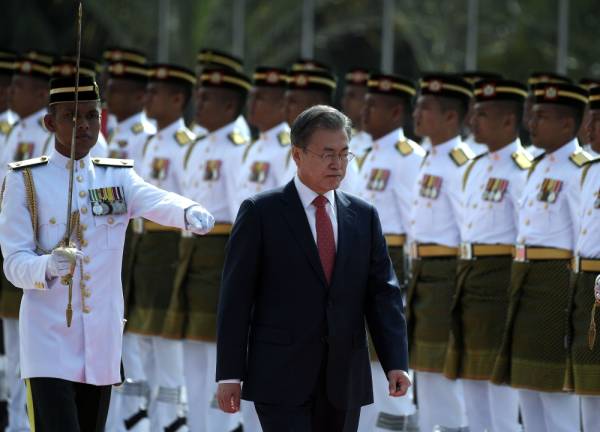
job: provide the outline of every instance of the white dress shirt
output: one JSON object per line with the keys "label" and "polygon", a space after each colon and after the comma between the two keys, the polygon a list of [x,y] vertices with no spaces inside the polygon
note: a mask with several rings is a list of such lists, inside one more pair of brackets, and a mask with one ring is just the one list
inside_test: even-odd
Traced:
{"label": "white dress shirt", "polygon": [[524,152],[518,139],[505,147],[495,152],[490,152],[474,161],[462,193],[463,215],[461,223],[461,241],[469,243],[498,244],[514,244],[517,236],[517,207],[527,178],[528,170],[520,168],[513,159],[512,155],[519,151]]}
{"label": "white dress shirt", "polygon": [[[573,250],[579,225],[578,219],[580,210],[580,168],[569,159],[574,152],[581,150],[575,138],[552,153],[546,154],[536,166],[528,180],[519,203],[518,234],[517,243],[532,246],[539,246],[559,248]],[[543,188],[550,183],[554,183],[557,190],[551,193],[544,193]]]}
{"label": "white dress shirt", "polygon": [[[313,204],[314,199],[319,195],[303,183],[298,176],[294,176],[294,182],[307,217],[308,222],[315,241],[317,243],[316,220],[316,208]],[[338,229],[338,225],[335,204],[335,192],[332,190],[327,192],[323,195],[327,200],[326,211],[331,221],[333,229],[335,243],[337,249]]]}
{"label": "white dress shirt", "polygon": [[[22,171],[11,171],[7,176],[0,217],[0,242],[4,259],[4,272],[9,281],[23,290],[19,319],[21,340],[20,353],[22,378],[51,377],[96,385],[111,385],[120,381],[120,369],[123,323],[123,301],[121,281],[121,268],[125,233],[130,217],[144,217],[159,224],[181,228],[185,227],[185,209],[196,204],[184,197],[161,190],[143,181],[131,168],[96,166],[89,155],[75,163],[73,190],[73,210],[78,212],[84,241],[73,239],[85,256],[77,264],[73,277],[73,315],[71,328],[67,327],[65,316],[68,288],[57,278],[46,279],[47,262],[50,256],[36,250]],[[62,238],[66,228],[66,219],[69,159],[53,150],[46,165],[31,167],[31,173],[36,191],[38,226],[38,239],[41,247],[47,250],[53,249]],[[95,215],[89,192],[102,188],[120,188],[113,196],[122,196],[126,206],[122,214]]]}

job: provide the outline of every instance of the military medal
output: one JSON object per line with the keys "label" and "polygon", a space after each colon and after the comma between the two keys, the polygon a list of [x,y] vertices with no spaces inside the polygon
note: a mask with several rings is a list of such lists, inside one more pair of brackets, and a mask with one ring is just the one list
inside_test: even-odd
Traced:
{"label": "military medal", "polygon": [[390,170],[384,169],[379,169],[373,168],[371,171],[369,181],[367,185],[368,190],[378,191],[382,191],[386,189],[389,180],[390,174]]}
{"label": "military medal", "polygon": [[204,175],[203,180],[206,181],[215,181],[219,180],[220,176],[220,169],[223,161],[217,160],[208,160],[206,163]]}
{"label": "military medal", "polygon": [[170,160],[161,158],[154,158],[152,164],[151,178],[158,180],[163,180],[167,177],[169,168]]}
{"label": "military medal", "polygon": [[538,200],[543,202],[552,203],[556,202],[558,196],[563,184],[563,182],[559,180],[551,179],[547,178],[543,180],[541,186],[537,196]]}
{"label": "military medal", "polygon": [[270,164],[267,162],[261,162],[257,161],[252,164],[250,171],[249,181],[253,183],[257,183],[261,184],[265,182],[267,178],[269,172]]}
{"label": "military medal", "polygon": [[32,158],[34,149],[34,142],[19,142],[15,154],[12,161],[21,161]]}
{"label": "military medal", "polygon": [[498,202],[502,201],[509,184],[507,180],[495,178],[489,178],[484,191],[481,198],[485,201]]}
{"label": "military medal", "polygon": [[426,198],[435,199],[439,196],[441,189],[443,179],[440,177],[427,174],[424,174],[421,182],[420,195]]}
{"label": "military medal", "polygon": [[90,189],[88,192],[89,197],[92,204],[92,213],[96,216],[100,216],[126,214],[127,209],[122,186],[116,187],[107,187],[94,189]]}

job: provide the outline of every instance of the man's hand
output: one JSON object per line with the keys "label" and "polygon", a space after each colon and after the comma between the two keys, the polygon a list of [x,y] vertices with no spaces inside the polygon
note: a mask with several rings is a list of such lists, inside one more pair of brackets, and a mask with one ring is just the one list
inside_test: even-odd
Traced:
{"label": "man's hand", "polygon": [[83,252],[75,248],[63,247],[59,247],[53,250],[47,262],[46,272],[49,277],[63,277],[71,275],[75,266],[77,259],[83,257]]}
{"label": "man's hand", "polygon": [[219,408],[223,411],[227,413],[234,413],[240,411],[241,383],[219,383],[217,391],[217,397]]}
{"label": "man's hand", "polygon": [[208,233],[214,226],[214,218],[211,213],[199,205],[194,205],[194,206],[187,208],[185,212],[185,216],[186,222],[190,230],[196,234],[202,235]]}
{"label": "man's hand", "polygon": [[392,370],[387,373],[389,385],[389,396],[396,397],[403,396],[407,393],[408,389],[412,384],[409,376],[406,371],[400,370]]}

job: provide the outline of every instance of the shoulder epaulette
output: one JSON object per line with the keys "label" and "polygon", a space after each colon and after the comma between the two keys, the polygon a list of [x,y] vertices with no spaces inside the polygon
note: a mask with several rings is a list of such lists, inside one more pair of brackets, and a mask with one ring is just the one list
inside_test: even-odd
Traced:
{"label": "shoulder epaulette", "polygon": [[4,135],[8,135],[10,132],[12,128],[12,125],[7,120],[3,120],[1,121],[0,122],[0,134]]}
{"label": "shoulder epaulette", "polygon": [[511,154],[512,159],[518,167],[522,170],[527,170],[532,167],[534,158],[527,150],[521,148]]}
{"label": "shoulder epaulette", "polygon": [[179,145],[184,146],[189,144],[194,141],[195,135],[190,131],[186,129],[180,129],[182,130],[177,131],[174,136],[176,141]]}
{"label": "shoulder epaulette", "polygon": [[395,145],[396,150],[403,156],[407,156],[413,153],[416,153],[421,156],[425,156],[425,150],[417,143],[411,140],[405,138],[398,141]]}
{"label": "shoulder epaulette", "polygon": [[138,134],[144,131],[144,127],[142,123],[140,122],[136,122],[138,123],[133,124],[131,128],[131,130],[134,134]]}
{"label": "shoulder epaulette", "polygon": [[151,134],[149,135],[148,135],[144,144],[143,151],[142,155],[145,156],[147,151],[148,146],[151,140],[154,136],[155,135]]}
{"label": "shoulder epaulette", "polygon": [[571,154],[568,159],[576,165],[576,166],[580,167],[594,159],[593,156],[584,150],[579,149]]}
{"label": "shoulder epaulette", "polygon": [[473,168],[477,161],[486,156],[490,153],[488,152],[483,152],[483,153],[476,155],[473,159],[472,158],[470,163],[465,170],[464,174],[463,175],[463,180],[462,185],[463,191],[466,187],[466,183],[467,185],[468,178]]}
{"label": "shoulder epaulette", "polygon": [[243,145],[247,143],[246,139],[243,135],[236,131],[234,131],[228,134],[228,136],[229,140],[235,145]]}
{"label": "shoulder epaulette", "polygon": [[282,131],[277,135],[279,143],[282,147],[283,147],[287,146],[291,144],[290,132],[288,131]]}
{"label": "shoulder epaulette", "polygon": [[127,159],[105,158],[92,158],[92,163],[97,166],[111,167],[126,168],[134,168],[134,161],[131,159]]}
{"label": "shoulder epaulette", "polygon": [[475,155],[472,150],[465,146],[457,146],[451,150],[449,155],[456,165],[460,167],[464,165],[475,157]]}
{"label": "shoulder epaulette", "polygon": [[372,147],[368,147],[365,151],[363,155],[359,156],[357,156],[356,161],[357,166],[359,171],[361,170],[368,155],[372,150]]}
{"label": "shoulder epaulette", "polygon": [[600,157],[595,157],[585,163],[584,164],[582,172],[581,177],[580,185],[583,186],[589,170],[595,163],[600,162]]}
{"label": "shoulder epaulette", "polygon": [[17,171],[26,168],[30,168],[38,166],[46,165],[50,159],[46,156],[41,156],[41,157],[29,159],[23,161],[13,162],[8,164],[9,168],[13,170],[13,171]]}

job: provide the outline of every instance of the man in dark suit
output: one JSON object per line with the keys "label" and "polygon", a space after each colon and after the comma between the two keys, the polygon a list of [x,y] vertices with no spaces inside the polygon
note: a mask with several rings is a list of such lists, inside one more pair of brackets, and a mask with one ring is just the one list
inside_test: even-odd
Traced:
{"label": "man in dark suit", "polygon": [[361,199],[336,190],[344,176],[348,162],[353,156],[348,150],[350,119],[332,107],[318,105],[304,111],[291,126],[292,155],[298,168],[296,177],[284,187],[263,193],[247,200],[241,205],[227,248],[218,313],[217,372],[219,405],[222,410],[233,413],[239,409],[240,397],[254,402],[264,432],[356,431],[361,406],[372,403],[373,395],[365,327],[365,320],[369,327],[378,356],[388,377],[390,396],[403,396],[411,384],[408,376],[406,327],[398,281],[394,273],[375,208]]}

